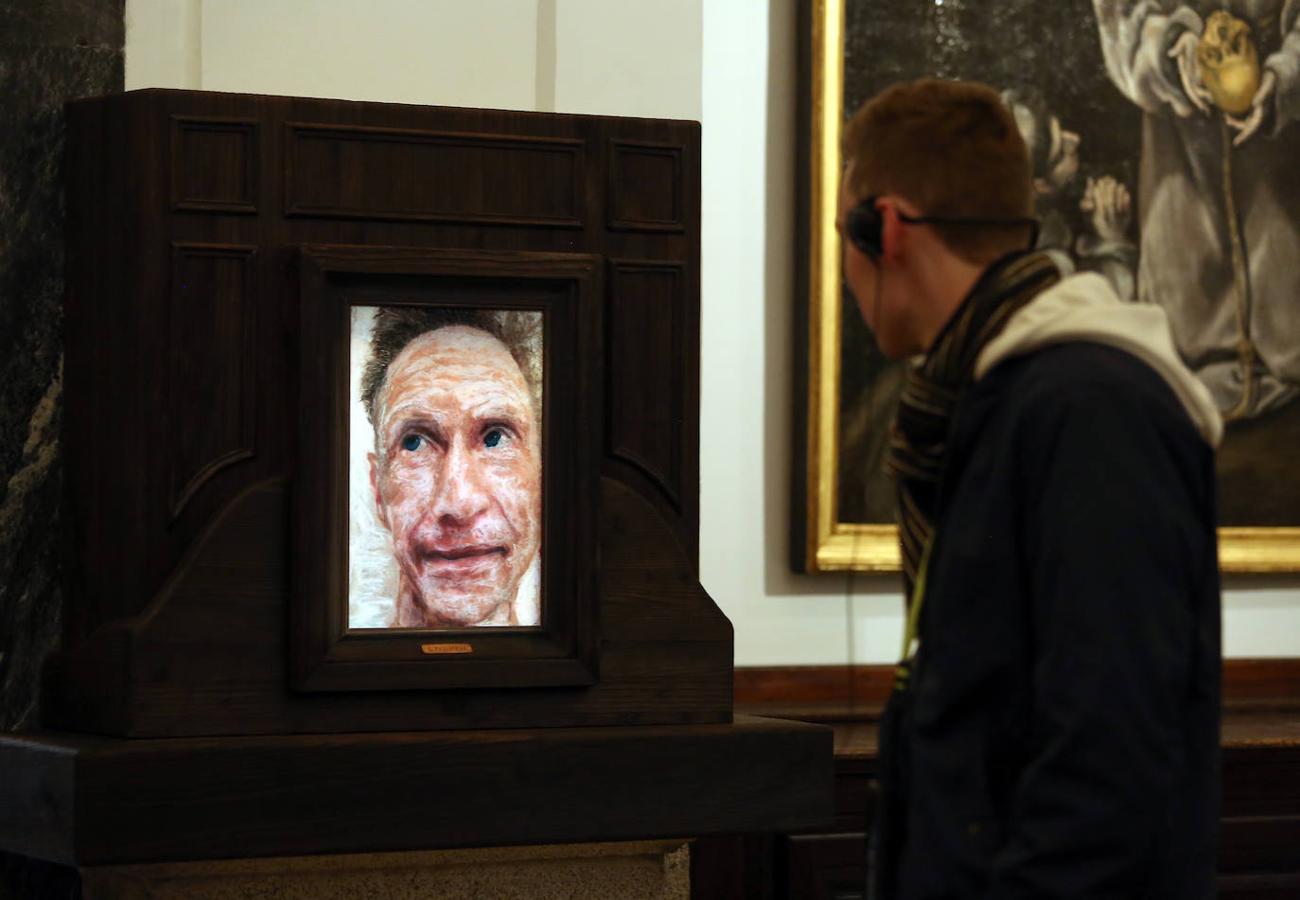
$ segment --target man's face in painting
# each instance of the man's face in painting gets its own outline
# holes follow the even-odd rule
[[[1052,193],[1061,189],[1072,180],[1079,170],[1079,150],[1080,138],[1078,134],[1063,129],[1058,118],[1054,115],[1050,117],[1048,128],[1049,146],[1045,173],[1037,179],[1036,185],[1041,193]]]
[[[525,377],[503,342],[483,331],[469,326],[447,326],[416,337],[393,359],[376,399],[376,452],[370,455],[371,480],[379,519],[391,534],[400,574],[397,624],[436,627],[513,624],[513,603],[521,579],[538,553],[541,533],[541,468],[540,433]]]

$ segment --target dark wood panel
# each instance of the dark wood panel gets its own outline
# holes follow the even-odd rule
[[[665,232],[685,231],[682,173],[684,146],[614,140],[610,146],[607,226],[614,230]]]
[[[828,666],[744,667],[736,669],[736,702],[746,704],[799,704],[834,703],[867,707],[880,706],[887,698],[893,684],[894,667],[885,665],[861,666]]]
[[[75,754],[62,747],[52,748],[37,740],[22,736],[7,735],[0,739],[0,772],[4,773],[0,781],[0,848],[8,852],[49,860],[69,860],[75,853]]]
[[[150,861],[617,840],[817,827],[829,819],[830,733],[824,727],[762,719],[745,719],[730,725],[514,731],[132,741],[48,735],[0,739],[0,770],[18,753],[47,766],[26,781],[0,780],[0,809],[40,806],[42,790],[75,797],[75,814],[53,819],[0,818],[0,843],[60,862],[88,865]]]
[[[692,842],[690,850],[690,900],[773,900],[778,896],[775,869],[776,855],[774,849],[777,840],[772,834],[759,834],[704,837]]]
[[[608,413],[608,453],[640,471],[662,494],[676,515],[682,512],[685,407],[685,326],[684,264],[643,261],[614,260],[609,289],[607,370],[609,374]],[[665,365],[665,378],[647,379],[644,373],[652,371],[657,362]]]
[[[255,455],[257,298],[254,293],[253,266],[257,251],[255,246],[177,243],[173,245],[171,299],[167,347],[170,362],[166,387],[168,400],[164,426],[169,462],[171,518],[178,516],[193,495],[220,470]],[[194,428],[195,410],[202,410],[204,426]]]
[[[1267,873],[1255,875],[1231,876],[1224,877],[1219,880],[1218,897],[1222,900],[1296,900],[1300,895],[1300,873]]]
[[[132,155],[139,112],[117,98],[98,106],[74,103],[68,106],[68,137],[65,161],[67,261],[65,265],[63,435],[60,444],[66,489],[64,521],[69,525],[69,556],[79,564],[64,566],[65,595],[63,611],[65,642],[77,641],[95,624],[113,616],[153,578],[148,565],[138,555],[150,526],[165,527],[170,518],[151,522],[152,514],[165,504],[153,502],[152,489],[160,484],[167,493],[166,469],[156,454],[150,452],[153,422],[162,418],[160,409],[149,419],[139,413],[143,404],[122,404],[119,399],[152,390],[158,398],[163,378],[152,378],[153,387],[141,376],[161,355],[141,338],[139,322],[145,316],[165,324],[166,283],[151,285],[131,300],[118,304],[106,300],[106,294],[127,281],[134,266],[121,241],[142,231],[142,207],[149,202],[164,208],[168,194],[139,187],[133,191],[125,178],[114,176],[138,164],[166,173],[165,132],[141,148],[138,162]],[[164,236],[155,245],[163,273],[170,269],[169,242]],[[150,471],[149,482],[128,476],[133,467]]]
[[[687,633],[701,653],[720,654],[725,646],[727,684],[735,671],[730,664],[733,631],[732,624],[716,606],[699,604],[697,583],[681,574],[694,566],[688,550],[668,527],[650,499],[619,482],[606,478],[602,489],[601,591],[607,613],[602,624],[602,639],[613,643],[635,640],[668,641]],[[717,649],[705,649],[712,643]]]
[[[259,178],[259,155],[257,122],[249,120],[213,117],[173,116],[171,122],[171,204],[174,211],[256,214],[258,210]]]
[[[289,727],[299,732],[570,726],[593,724],[717,723],[731,719],[732,627],[687,573],[686,554],[669,526],[640,497],[615,481],[602,481],[601,519],[611,525],[600,532],[602,618],[599,684],[580,689],[502,689],[306,694],[290,691],[287,655],[290,587],[288,542],[289,500],[284,483],[271,482],[251,488],[222,513],[177,567],[177,576],[140,620],[104,627],[75,652],[52,656],[42,720],[45,727],[138,737],[276,733]],[[673,585],[657,602],[645,602],[644,585],[655,586],[657,578]],[[633,562],[640,553],[650,564],[639,571]]]
[[[1292,707],[1300,708],[1300,658],[1267,658],[1263,659],[1226,659],[1223,663],[1223,698],[1226,705],[1237,707],[1280,708]]]
[[[1222,815],[1226,818],[1282,817],[1300,815],[1300,714],[1292,714],[1290,723],[1297,735],[1290,743],[1244,743],[1225,747],[1223,754],[1223,792]]]
[[[779,852],[785,855],[785,880],[783,897],[793,900],[863,900],[866,895],[866,862],[867,852],[866,835],[862,832],[824,835],[796,835],[783,839]]]
[[[1290,807],[1292,813],[1278,816],[1230,817],[1221,822],[1219,837],[1219,865],[1222,872],[1300,872],[1300,797],[1292,795]],[[1300,766],[1290,773],[1290,786],[1293,791],[1300,782]],[[1277,781],[1279,789],[1285,790],[1289,783],[1283,778]]]
[[[307,123],[291,123],[287,126],[285,215],[303,216],[581,227],[584,144],[578,140],[353,126],[346,128]]]
[[[72,503],[66,646],[49,666],[44,722],[135,736],[486,727],[536,724],[721,722],[731,716],[731,629],[698,582],[699,129],[696,123],[151,90],[72,104],[69,257],[89,262],[69,279],[65,462]],[[315,449],[298,441],[301,395],[298,252],[303,245],[510,253],[576,253],[676,271],[668,358],[642,353],[622,376],[672,405],[673,450],[654,444],[649,454],[674,495],[627,460],[591,464],[588,493],[600,519],[571,549],[598,562],[596,611],[582,639],[601,648],[596,687],[441,692],[437,697],[383,688],[353,699],[331,691],[310,699],[288,689],[291,512],[284,493]],[[173,245],[254,247],[245,302],[257,327],[239,367],[224,365],[235,340],[224,318],[234,307],[207,302],[190,309],[171,296],[177,274],[167,248]],[[621,231],[606,229],[612,148],[618,143],[651,167],[619,169],[646,196],[623,204],[630,217],[652,223],[671,215],[681,228]],[[610,372],[603,353],[588,384],[555,389],[598,404],[592,421],[574,423],[602,441]],[[232,388],[253,377],[251,455],[233,465]],[[213,255],[184,263],[210,281],[230,280],[233,262]],[[174,208],[173,200],[231,206],[221,209]],[[173,348],[173,323],[189,349]],[[215,408],[202,398],[223,384]],[[676,186],[656,182],[670,170]]]
[[[756,865],[749,855],[755,851],[754,836],[734,837],[730,852],[705,855],[702,865],[723,867],[747,866],[751,871],[708,871],[702,874],[712,883],[748,885],[760,870],[779,880],[778,896],[852,896],[865,877],[865,864],[860,857],[862,830],[869,827],[876,799],[873,779],[877,771],[877,716],[892,679],[892,667],[742,667],[735,672],[736,709],[833,723],[835,733],[836,809],[834,827],[814,833],[780,836],[776,861]],[[1222,723],[1222,796],[1218,851],[1221,897],[1250,898],[1300,897],[1300,689],[1300,659],[1225,660],[1223,670],[1224,713]]]

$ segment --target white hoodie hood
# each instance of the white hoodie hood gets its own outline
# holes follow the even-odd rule
[[[974,375],[977,382],[1000,362],[1055,344],[1076,341],[1094,342],[1123,350],[1145,362],[1167,382],[1210,447],[1218,447],[1223,431],[1222,419],[1207,388],[1186,368],[1174,347],[1165,310],[1155,305],[1121,302],[1106,280],[1096,273],[1070,275],[1035,298],[1010,318],[1002,332],[985,346],[977,358]]]

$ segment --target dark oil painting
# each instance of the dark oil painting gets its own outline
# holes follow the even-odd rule
[[[888,83],[928,76],[977,80],[995,87],[1009,106],[1029,146],[1042,228],[1040,247],[1051,250],[1064,267],[1101,273],[1124,299],[1165,307],[1179,353],[1212,393],[1228,425],[1219,457],[1222,526],[1294,526],[1300,524],[1300,139],[1300,0],[999,0],[845,0],[844,116]],[[880,468],[903,368],[881,357],[850,301],[842,305],[838,519],[850,523],[893,523],[893,489]]]

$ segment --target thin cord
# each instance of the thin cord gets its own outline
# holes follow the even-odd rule
[[[846,579],[846,601],[845,606],[848,659],[846,685],[849,709],[851,713],[856,710],[858,700],[857,681],[856,635],[853,611],[853,588],[856,571],[852,566],[857,557],[859,531],[854,530],[850,558],[851,562]]]
[[[851,546],[850,561],[845,589],[846,647],[848,654],[847,675],[846,677],[850,711],[856,710],[859,695],[858,688],[858,667],[856,649],[856,635],[853,611],[853,589],[856,572],[854,565],[858,555],[860,531],[854,530]],[[873,327],[878,331],[881,325],[880,314],[883,279],[882,259],[878,258],[872,261],[875,269],[873,308]]]

